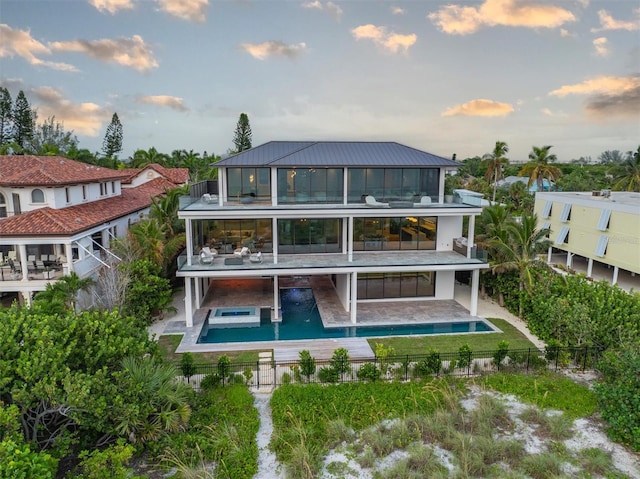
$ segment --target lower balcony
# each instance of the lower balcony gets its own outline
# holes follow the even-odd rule
[[[262,262],[252,262],[249,257],[239,257],[232,255],[218,255],[204,263],[200,262],[200,256],[193,256],[189,266],[185,253],[178,258],[178,276],[223,276],[229,274],[236,276],[251,276],[267,274],[295,274],[301,270],[315,269],[330,272],[342,272],[358,270],[363,272],[385,270],[429,269],[438,270],[467,270],[487,268],[486,260],[476,257],[466,258],[466,249],[464,255],[454,251],[390,251],[354,252],[350,262],[347,254],[339,253],[311,254],[279,254],[276,263],[273,254],[262,254]]]

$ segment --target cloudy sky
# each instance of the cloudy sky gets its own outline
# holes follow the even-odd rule
[[[153,147],[166,154],[177,148],[220,154],[230,149],[239,113],[248,113],[255,146],[271,140],[354,140],[395,141],[449,158],[455,152],[460,159],[490,152],[497,140],[508,142],[511,161],[525,161],[532,146],[552,145],[561,162],[588,155],[594,159],[605,150],[631,151],[640,145],[640,2],[636,0],[421,0],[408,1],[342,0],[0,0],[0,82],[14,97],[22,89],[42,120],[53,115],[80,138],[80,146],[98,152],[113,112],[117,112],[124,127],[124,159],[137,150]]]

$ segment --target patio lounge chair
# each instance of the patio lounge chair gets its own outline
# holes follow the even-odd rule
[[[369,195],[368,194],[365,198],[365,203],[367,206],[374,207],[389,207],[389,203],[378,202],[373,196]]]
[[[429,196],[422,196],[420,202],[414,203],[414,207],[421,207],[431,205],[431,197]]]
[[[214,259],[217,254],[217,251],[213,250],[213,251],[208,247],[204,246],[206,247],[203,247],[200,253],[200,263],[203,264],[212,264]]]
[[[249,258],[251,263],[262,263],[263,260],[261,251],[260,251],[256,253],[252,253]]]
[[[202,201],[209,204],[218,202],[218,196],[214,194],[210,194],[206,193],[202,195]]]
[[[243,258],[249,256],[250,256],[251,252],[249,248],[250,247],[243,246],[242,248],[238,248],[234,251],[234,255]]]

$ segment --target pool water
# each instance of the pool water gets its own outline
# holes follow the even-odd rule
[[[336,338],[355,337],[369,337],[440,334],[457,334],[475,332],[496,332],[489,323],[482,321],[454,321],[420,324],[416,325],[374,326],[358,326],[343,328],[324,328],[320,316],[311,288],[293,288],[281,290],[282,323],[270,323],[270,310],[265,310],[259,327],[217,328],[210,327],[206,321],[203,327],[197,343],[217,343],[286,340]]]

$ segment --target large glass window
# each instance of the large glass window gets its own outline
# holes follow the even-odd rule
[[[8,217],[7,216],[7,209],[5,196],[1,193],[0,194],[0,218]]]
[[[348,203],[360,203],[363,196],[368,195],[374,196],[377,200],[386,202],[400,200],[417,201],[423,196],[437,197],[439,185],[439,168],[351,168],[348,172]]]
[[[339,168],[282,168],[277,171],[278,185],[278,204],[297,203],[341,203],[343,196],[343,169]]]
[[[363,273],[358,275],[358,299],[372,299],[395,298],[418,297],[431,297],[435,296],[435,284],[436,272],[390,272],[388,273]]]
[[[354,218],[354,240],[353,249],[357,251],[387,251],[410,250],[435,250],[437,234],[437,217],[431,216],[429,217],[388,217]]]
[[[270,191],[270,168],[227,168],[227,182],[228,200],[245,201],[252,201],[253,199],[264,200],[269,200],[271,196]]]
[[[198,248],[204,246],[215,248],[219,254],[231,254],[237,248],[248,246],[253,251],[273,252],[272,223],[270,219],[254,219],[230,220],[209,220],[197,221],[193,223],[194,233],[194,246]]]
[[[322,253],[327,253],[340,252],[341,244],[341,219],[335,219],[311,218],[313,219],[302,218],[300,219],[283,219],[278,221],[278,225],[279,253],[287,254]]]

